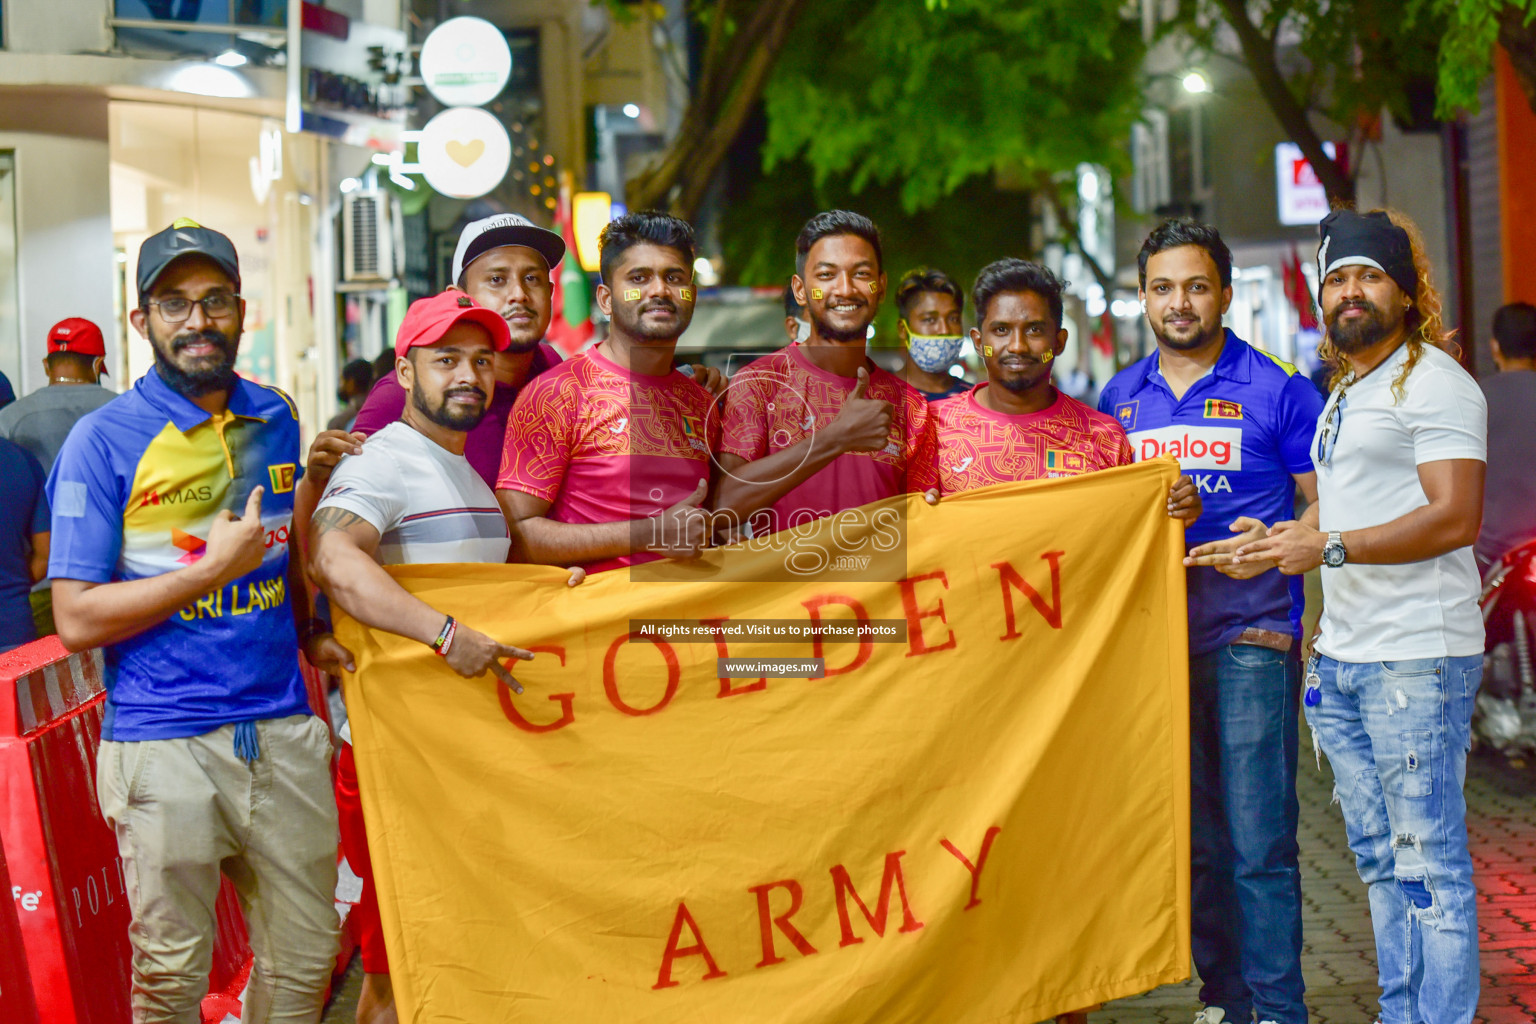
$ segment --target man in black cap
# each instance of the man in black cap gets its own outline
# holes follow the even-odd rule
[[[1299,522],[1276,523],[1265,538],[1238,548],[1237,561],[1273,559],[1286,574],[1322,567],[1324,609],[1305,679],[1303,704],[1316,743],[1329,759],[1359,875],[1367,884],[1377,947],[1382,1021],[1468,1024],[1476,1013],[1480,980],[1476,904],[1462,793],[1472,711],[1483,668],[1483,625],[1478,605],[1480,582],[1472,547],[1479,531],[1486,459],[1486,403],[1477,385],[1443,346],[1439,299],[1428,278],[1429,264],[1413,223],[1396,213],[1339,210],[1322,220],[1318,264],[1322,309],[1327,332],[1324,350],[1339,366],[1313,441],[1318,497]]]
[[[54,516],[50,565],[59,637],[70,650],[104,647],[107,687],[96,785],[102,814],[117,835],[132,919],[132,1009],[135,1022],[197,1022],[210,968],[221,870],[233,881],[245,908],[254,960],[244,1000],[245,1021],[316,1021],[334,963],[339,923],[335,908],[337,820],[330,779],[331,738],[327,723],[312,715],[295,653],[301,642],[317,667],[331,670],[344,651],[315,628],[299,558],[288,558],[294,484],[301,476],[299,430],[292,401],[280,391],[241,379],[233,371],[245,312],[237,255],[228,237],[180,219],[141,246],[137,272],[139,303],[129,320],[152,345],[155,364],[132,389],[81,419],[62,446],[47,485]]]

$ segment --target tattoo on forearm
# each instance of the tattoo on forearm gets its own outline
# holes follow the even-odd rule
[[[312,537],[317,539],[323,534],[332,530],[345,530],[356,524],[367,522],[364,518],[350,511],[334,506],[326,506],[317,511],[311,519],[310,530]]]

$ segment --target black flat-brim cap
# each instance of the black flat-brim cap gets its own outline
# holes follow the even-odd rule
[[[452,282],[458,283],[467,267],[477,258],[492,249],[507,246],[521,246],[530,248],[540,253],[551,270],[558,266],[566,255],[566,244],[559,234],[536,225],[518,214],[498,214],[467,224],[461,233],[454,257],[452,269]]]
[[[231,241],[222,233],[206,228],[188,218],[180,218],[167,228],[145,240],[139,251],[136,279],[137,289],[141,302],[160,275],[176,260],[186,256],[202,256],[212,261],[229,275],[237,292],[240,287],[240,274],[237,253]]]

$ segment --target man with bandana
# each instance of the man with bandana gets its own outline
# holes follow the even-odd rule
[[[1480,983],[1476,902],[1462,794],[1471,716],[1483,668],[1484,631],[1478,604],[1480,581],[1472,547],[1479,533],[1486,460],[1486,402],[1475,382],[1446,350],[1438,297],[1417,228],[1399,213],[1338,210],[1321,221],[1318,262],[1326,351],[1338,363],[1333,387],[1312,441],[1318,496],[1299,521],[1280,522],[1236,551],[1237,560],[1277,563],[1282,572],[1300,574],[1320,566],[1325,603],[1305,681],[1306,715],[1322,753],[1328,756],[1360,878],[1367,884],[1377,949],[1382,1021],[1467,1024],[1475,1017]]]
[[[963,393],[971,387],[963,378],[951,375],[949,371],[958,358],[965,339],[962,326],[964,293],[957,283],[941,271],[929,268],[908,271],[897,286],[895,298],[899,316],[898,333],[903,344],[903,365],[899,376],[931,402]]]
[[[1192,953],[1202,981],[1198,1024],[1250,1021],[1302,1024],[1307,1020],[1301,964],[1301,889],[1296,836],[1299,808],[1296,792],[1302,587],[1264,563],[1235,565],[1233,551],[1246,539],[1258,539],[1266,524],[1292,517],[1297,487],[1310,499],[1316,487],[1308,447],[1322,398],[1304,375],[1221,327],[1231,296],[1232,256],[1217,230],[1204,225],[1171,219],[1151,231],[1138,256],[1141,295],[1158,350],[1117,374],[1101,393],[1099,408],[1125,427],[1138,459],[1174,456],[1200,489],[1205,515],[1186,532],[1193,547],[1187,560],[1190,675]]]
[[[675,345],[692,320],[695,302],[693,282],[694,236],[688,223],[662,213],[631,212],[607,225],[599,237],[601,282],[596,290],[597,305],[612,321],[608,339],[533,380],[520,395],[508,421],[496,494],[512,531],[512,561],[584,567],[592,573],[667,557],[692,558],[706,545],[708,533],[703,505],[710,481],[712,432],[717,428],[712,395],[691,377],[673,371]]]
[[[878,229],[866,216],[836,209],[813,216],[798,235],[794,295],[810,315],[810,337],[753,362],[733,378],[725,394],[719,457],[721,472],[716,510],[756,535],[792,527],[854,507],[909,492],[926,492],[934,487],[932,424],[928,404],[916,390],[868,360],[866,338],[886,288]]]
[[[313,630],[301,561],[288,555],[294,487],[303,472],[294,404],[283,392],[242,379],[234,371],[245,311],[236,252],[228,237],[185,219],[145,240],[137,259],[138,304],[129,320],[151,345],[156,364],[128,391],[81,419],[66,439],[47,484],[53,517],[50,567],[59,637],[70,650],[104,648],[107,691],[96,780],[101,813],[116,832],[131,914],[133,1019],[142,1022],[195,1022],[209,980],[221,870],[233,882],[247,911],[254,961],[244,999],[247,1020],[317,1021],[337,950],[337,820],[330,779],[331,737],[327,723],[311,714],[297,659],[299,643],[317,667],[332,671],[346,652]]]

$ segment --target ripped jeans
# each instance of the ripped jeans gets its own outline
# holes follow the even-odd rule
[[[1316,703],[1304,709],[1315,741],[1330,762],[1350,844],[1368,893],[1377,950],[1382,1024],[1470,1024],[1477,1008],[1480,982],[1476,906],[1463,791],[1472,711],[1483,668],[1482,655],[1352,664],[1315,654],[1308,664],[1305,685],[1316,687]]]

